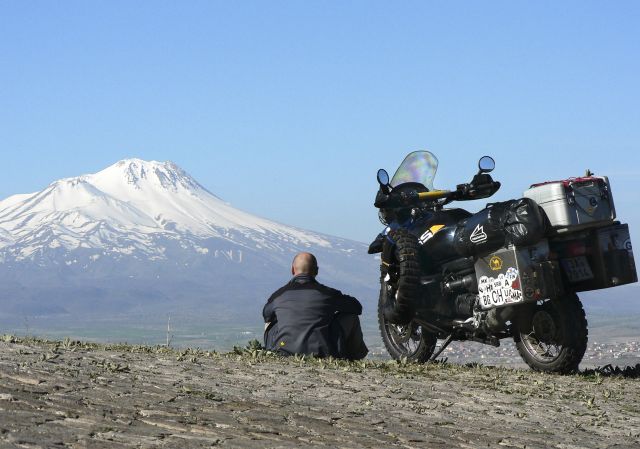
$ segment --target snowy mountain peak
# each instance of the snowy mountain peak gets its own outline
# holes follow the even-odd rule
[[[181,189],[192,190],[196,190],[203,189],[201,185],[192,177],[177,165],[170,161],[163,162],[153,161],[147,161],[136,158],[122,160],[103,170],[91,176],[92,180],[102,183],[114,183],[119,184],[123,180],[128,184],[137,189],[141,189],[148,185],[152,187],[159,187],[176,192]]]
[[[173,162],[146,161],[134,158],[122,160],[96,173],[55,181],[41,191],[26,195],[15,195],[0,202],[0,261],[15,257],[20,259],[38,254],[44,255],[47,248],[73,251],[79,248],[123,252],[165,258],[164,249],[157,247],[159,239],[181,242],[187,247],[202,248],[205,240],[214,239],[248,249],[257,250],[269,248],[276,251],[303,249],[311,245],[329,248],[334,246],[326,236],[273,222],[233,208],[205,189],[192,177]]]
[[[294,253],[311,250],[321,261],[322,277],[333,284],[347,286],[351,294],[358,285],[364,297],[374,297],[377,263],[366,254],[366,245],[288,226],[241,211],[215,197],[175,163],[124,159],[96,173],[58,180],[36,193],[14,195],[0,201],[0,319],[7,314],[20,317],[65,313],[85,313],[104,318],[105,311],[120,319],[136,312],[145,317],[187,310],[194,316],[221,317],[225,320],[240,307],[252,310],[238,312],[238,317],[256,316],[265,298],[288,277]]]

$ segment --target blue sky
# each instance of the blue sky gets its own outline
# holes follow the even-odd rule
[[[315,2],[115,1],[0,1],[0,147],[2,166],[0,197],[39,190],[55,179],[97,171],[125,157],[175,161],[213,192],[242,209],[286,223],[368,242],[380,229],[372,203],[376,188],[375,173],[381,166],[393,171],[408,151],[428,148],[441,159],[435,186],[445,189],[472,178],[478,157],[490,153],[498,162],[494,177],[504,183],[495,201],[520,196],[530,183],[581,175],[586,168],[611,177],[619,217],[631,224],[636,243],[640,237],[640,211],[638,197],[640,126],[640,3],[633,1],[601,2],[503,1],[432,2],[332,1]],[[474,210],[483,204],[466,204]]]

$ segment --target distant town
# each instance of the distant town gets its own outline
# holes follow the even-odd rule
[[[519,356],[515,344],[511,341],[503,341],[499,348],[472,342],[454,342],[440,355],[439,359],[458,364],[475,363],[486,365],[517,367],[527,367]],[[595,341],[590,342],[580,367],[585,368],[601,367],[609,364],[621,367],[640,364],[640,341],[614,342],[602,343]],[[370,348],[370,357],[377,358],[388,358],[388,355],[382,345]]]

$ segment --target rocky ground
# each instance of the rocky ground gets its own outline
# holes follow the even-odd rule
[[[74,448],[165,447],[288,448],[311,447],[353,448],[449,448],[453,447],[580,448],[640,448],[640,380],[591,371],[571,376],[546,375],[525,370],[447,364],[416,365],[381,361],[350,363],[330,360],[282,359],[255,349],[238,350],[227,354],[198,351],[123,345],[97,345],[69,341],[55,342],[0,336],[0,448]]]

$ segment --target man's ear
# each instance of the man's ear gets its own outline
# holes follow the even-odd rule
[[[319,271],[319,268],[317,267],[316,266],[314,276],[317,276]]]
[[[295,271],[293,265],[291,268],[291,274],[294,275],[295,275]]]

